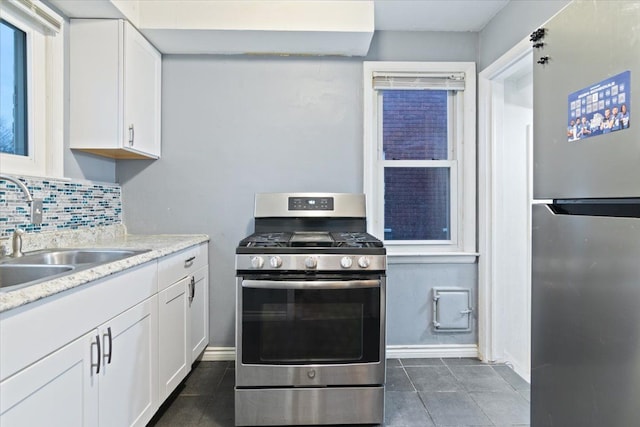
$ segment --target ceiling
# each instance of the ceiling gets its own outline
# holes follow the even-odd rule
[[[510,0],[374,0],[375,18],[375,30],[412,31],[469,31],[476,32],[482,30],[489,21],[504,7],[508,4]]]
[[[239,54],[246,53],[269,54],[366,56],[374,31],[439,31],[478,32],[511,0],[179,0],[47,0],[71,18],[128,18],[162,53],[185,54]]]

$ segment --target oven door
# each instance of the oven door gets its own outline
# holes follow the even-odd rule
[[[237,337],[236,387],[264,386],[295,386],[378,385],[384,383],[385,349],[385,277],[377,276],[373,279],[333,280],[255,280],[239,277],[237,292]]]

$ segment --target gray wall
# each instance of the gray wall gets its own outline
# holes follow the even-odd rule
[[[387,345],[446,344],[477,344],[477,264],[396,264],[389,267],[387,282],[387,341]],[[459,287],[471,290],[473,304],[472,323],[472,331],[460,333],[443,332],[435,333],[432,327],[433,312],[432,287]]]
[[[362,58],[217,56],[165,56],[163,60],[163,157],[157,161],[113,161],[67,150],[65,157],[65,172],[69,177],[121,182],[123,189],[125,222],[131,233],[206,233],[210,235],[211,303],[211,346],[234,346],[234,249],[238,241],[252,230],[253,193],[273,191],[332,191],[357,192],[362,190]],[[521,40],[566,4],[566,0],[542,1],[513,0],[481,33],[423,32],[375,32],[367,60],[422,61],[476,61],[480,71]],[[430,331],[430,289],[434,286],[458,286],[471,289],[476,297],[477,265],[449,265],[431,264],[409,265],[390,264],[388,273],[389,325],[388,344],[403,345],[446,343],[476,343],[477,327],[472,333],[441,335]]]
[[[131,233],[206,233],[210,235],[211,346],[234,346],[234,251],[238,241],[252,230],[253,196],[257,192],[298,191],[362,192],[362,129],[363,125],[362,58],[310,57],[174,56],[163,58],[162,158],[157,161],[117,161],[116,177],[123,187],[125,223]],[[389,343],[401,345],[436,343],[447,339],[432,334],[428,324],[431,314],[425,311],[431,286],[461,286],[476,290],[476,265],[417,265],[391,265],[389,269]],[[477,33],[408,33],[376,32],[368,60],[441,60],[476,61]],[[476,343],[475,332],[450,338],[453,342]]]
[[[118,161],[117,178],[122,185],[125,222],[131,233],[205,233],[210,234],[211,346],[234,346],[234,250],[240,239],[252,230],[253,199],[256,192],[309,191],[358,192],[362,187],[361,126],[360,107],[363,91],[355,83],[361,80],[360,62],[352,59],[278,58],[168,56],[163,61],[163,152],[160,161]]]
[[[547,21],[560,10],[570,2],[570,0],[513,0],[500,11],[479,34],[479,48],[477,70],[481,71],[496,60],[523,39],[527,39],[532,32]]]
[[[442,32],[376,32],[370,48],[367,60],[477,61],[479,72],[489,65],[566,5],[571,0],[512,0],[480,33]],[[69,105],[68,90],[65,90],[65,130],[64,134],[65,144],[64,169],[65,177],[111,182],[116,182],[116,161],[68,149],[69,121]],[[69,88],[68,57],[68,38],[67,36],[65,84],[65,88]],[[46,5],[61,12],[45,0]]]
[[[469,32],[410,32],[388,31],[377,31],[374,36],[366,60],[403,61],[476,61],[478,46],[478,34]]]

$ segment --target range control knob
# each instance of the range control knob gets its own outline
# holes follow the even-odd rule
[[[364,256],[363,256],[358,259],[358,263],[359,267],[364,268],[368,268],[370,265],[370,260],[368,257]]]
[[[277,256],[275,256],[270,258],[270,266],[273,268],[278,268],[282,266],[282,261],[281,257]]]
[[[344,256],[346,257],[341,258],[340,264],[341,266],[342,267],[346,269],[351,267],[353,263],[353,262],[352,258],[348,257]]]
[[[262,268],[264,264],[264,260],[262,257],[258,256],[251,258],[251,266],[254,268]]]
[[[312,269],[316,268],[317,264],[317,259],[314,257],[307,257],[304,262],[306,268]]]

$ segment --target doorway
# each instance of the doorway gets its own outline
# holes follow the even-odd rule
[[[479,353],[483,360],[509,364],[523,378],[530,381],[531,277],[531,251],[532,148],[533,94],[533,63],[530,43],[525,39],[479,75],[479,214],[479,306],[480,310],[479,329]]]

